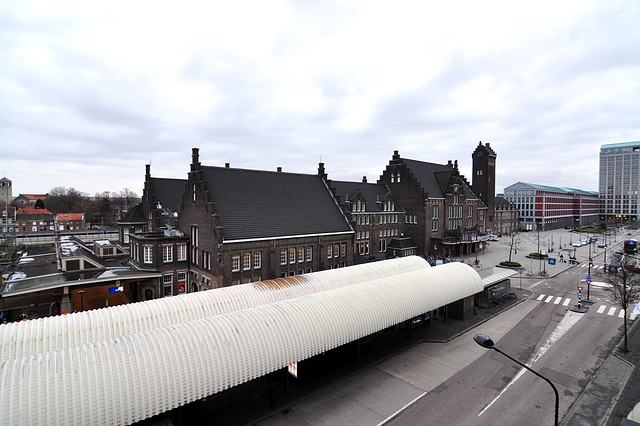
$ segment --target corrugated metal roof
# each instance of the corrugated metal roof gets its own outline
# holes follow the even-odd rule
[[[483,291],[482,280],[470,266],[459,263],[451,263],[301,297],[120,337],[14,359],[0,363],[0,380],[4,395],[0,402],[0,423],[38,425],[61,424],[131,424],[222,391],[340,346],[453,302]],[[106,323],[95,323],[94,327],[101,328]],[[79,319],[77,326],[83,326],[81,317],[73,317]]]

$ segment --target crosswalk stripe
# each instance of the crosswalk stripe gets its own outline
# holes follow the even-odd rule
[[[538,301],[542,300],[545,296],[546,295],[542,294],[536,299]]]
[[[538,301],[544,301],[544,303],[550,303],[553,299],[553,304],[557,305],[561,303],[565,307],[570,305],[572,299],[566,297],[562,303],[562,296],[556,297],[555,296],[555,300],[553,295],[548,296],[544,294],[540,294],[536,299]],[[615,307],[610,307],[606,314],[609,316],[614,316],[617,309],[619,308]],[[600,305],[597,310],[597,313],[600,314],[604,313],[607,309],[607,305]],[[618,313],[618,318],[624,318],[624,310],[620,309]],[[631,317],[635,317],[632,314]]]
[[[612,316],[615,313],[616,309],[615,307],[611,307],[608,313],[608,315]]]
[[[567,298],[566,298],[563,304],[563,306],[568,306],[571,301],[571,299]]]
[[[606,308],[606,306],[604,305],[602,305],[598,308],[597,313],[603,313]]]
[[[551,294],[550,297],[549,295],[545,301],[545,303],[549,303],[553,298],[553,297]]]
[[[624,310],[620,309],[618,316],[619,318],[623,318],[624,316]]]
[[[562,297],[557,297],[554,302],[555,305],[556,303],[556,305],[560,303],[562,299]]]

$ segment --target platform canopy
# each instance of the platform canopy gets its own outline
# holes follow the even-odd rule
[[[472,267],[461,263],[452,263],[430,268],[424,268],[274,302],[88,343],[54,351],[35,353],[0,363],[0,424],[56,425],[77,424],[131,424],[217,393],[322,353],[451,303],[475,295],[483,290],[482,280]],[[84,317],[76,316],[80,324]]]

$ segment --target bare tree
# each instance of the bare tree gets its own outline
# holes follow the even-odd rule
[[[522,242],[523,238],[522,230],[518,229],[514,229],[506,236],[507,240],[507,243],[509,247],[509,255],[508,262],[512,263],[512,255],[513,253],[517,254],[517,250],[518,244]],[[505,236],[502,237],[505,238]]]
[[[624,311],[624,346],[622,350],[628,352],[627,339],[628,315],[627,309],[640,289],[640,274],[638,270],[637,258],[623,253],[613,253],[608,272],[604,272],[606,279],[611,286],[609,289],[615,304]]]

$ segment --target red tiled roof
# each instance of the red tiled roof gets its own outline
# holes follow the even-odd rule
[[[69,221],[73,220],[76,221],[80,221],[84,219],[84,214],[82,213],[58,213],[56,219],[59,221]]]

